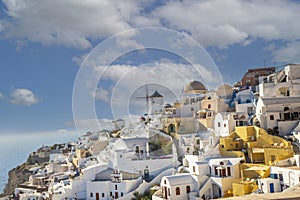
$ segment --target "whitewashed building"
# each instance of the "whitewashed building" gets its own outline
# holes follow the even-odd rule
[[[257,104],[256,111],[256,116],[260,123],[260,127],[265,129],[265,130],[277,128],[280,134],[284,135],[290,132],[297,126],[300,118],[300,97],[293,96],[295,97],[259,97]]]
[[[141,174],[122,172],[116,169],[115,170],[111,169],[107,169],[97,174],[95,179],[86,183],[86,195],[87,193],[86,199],[89,200],[105,200],[116,199],[120,198],[133,191],[143,182]]]
[[[235,130],[235,127],[240,126],[247,126],[249,122],[250,119],[248,114],[243,112],[232,112],[228,113],[220,113],[216,114],[214,122],[215,131],[220,134],[221,137],[225,137]]]
[[[258,181],[258,186],[261,192],[264,193],[272,193],[281,192],[281,188],[280,181],[278,179],[268,178],[262,178],[264,179],[260,179],[256,180]]]

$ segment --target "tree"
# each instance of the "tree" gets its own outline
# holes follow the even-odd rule
[[[134,198],[133,196],[132,200],[141,200],[142,196],[138,191],[135,191],[133,194]]]

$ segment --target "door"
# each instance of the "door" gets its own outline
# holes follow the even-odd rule
[[[96,200],[99,200],[99,193],[96,193]]]
[[[274,183],[270,183],[270,193],[274,193]]]
[[[118,192],[115,192],[115,199],[118,199]]]
[[[163,195],[166,200],[167,198],[167,187],[164,187],[164,195]]]

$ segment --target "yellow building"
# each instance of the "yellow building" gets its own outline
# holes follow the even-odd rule
[[[231,133],[228,137],[220,138],[220,152],[222,156],[226,156],[245,157],[247,163],[263,163],[266,165],[272,165],[275,161],[279,161],[294,156],[293,148],[291,143],[279,137],[275,136],[269,135],[265,130],[255,126],[245,126],[241,127],[236,127],[235,131]]]
[[[251,179],[253,180],[246,180],[238,181],[232,184],[233,192],[233,196],[243,196],[247,194],[249,194],[257,190],[258,188],[257,184],[256,184],[255,180]]]

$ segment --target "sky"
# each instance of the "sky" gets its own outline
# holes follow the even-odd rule
[[[220,82],[232,84],[239,81],[248,68],[257,68],[267,66],[281,66],[288,63],[300,63],[300,2],[281,0],[250,0],[246,1],[238,0],[201,0],[161,1],[155,0],[127,1],[105,0],[64,0],[41,1],[37,0],[1,0],[0,5],[0,66],[0,134],[47,131],[58,131],[65,132],[73,130],[77,126],[88,129],[100,122],[102,127],[106,127],[107,119],[126,118],[127,114],[138,115],[145,111],[145,102],[139,98],[145,96],[145,85],[149,85],[148,89],[149,93],[159,90],[165,97],[166,102],[179,98],[183,87],[193,79],[203,82],[211,90]]]

